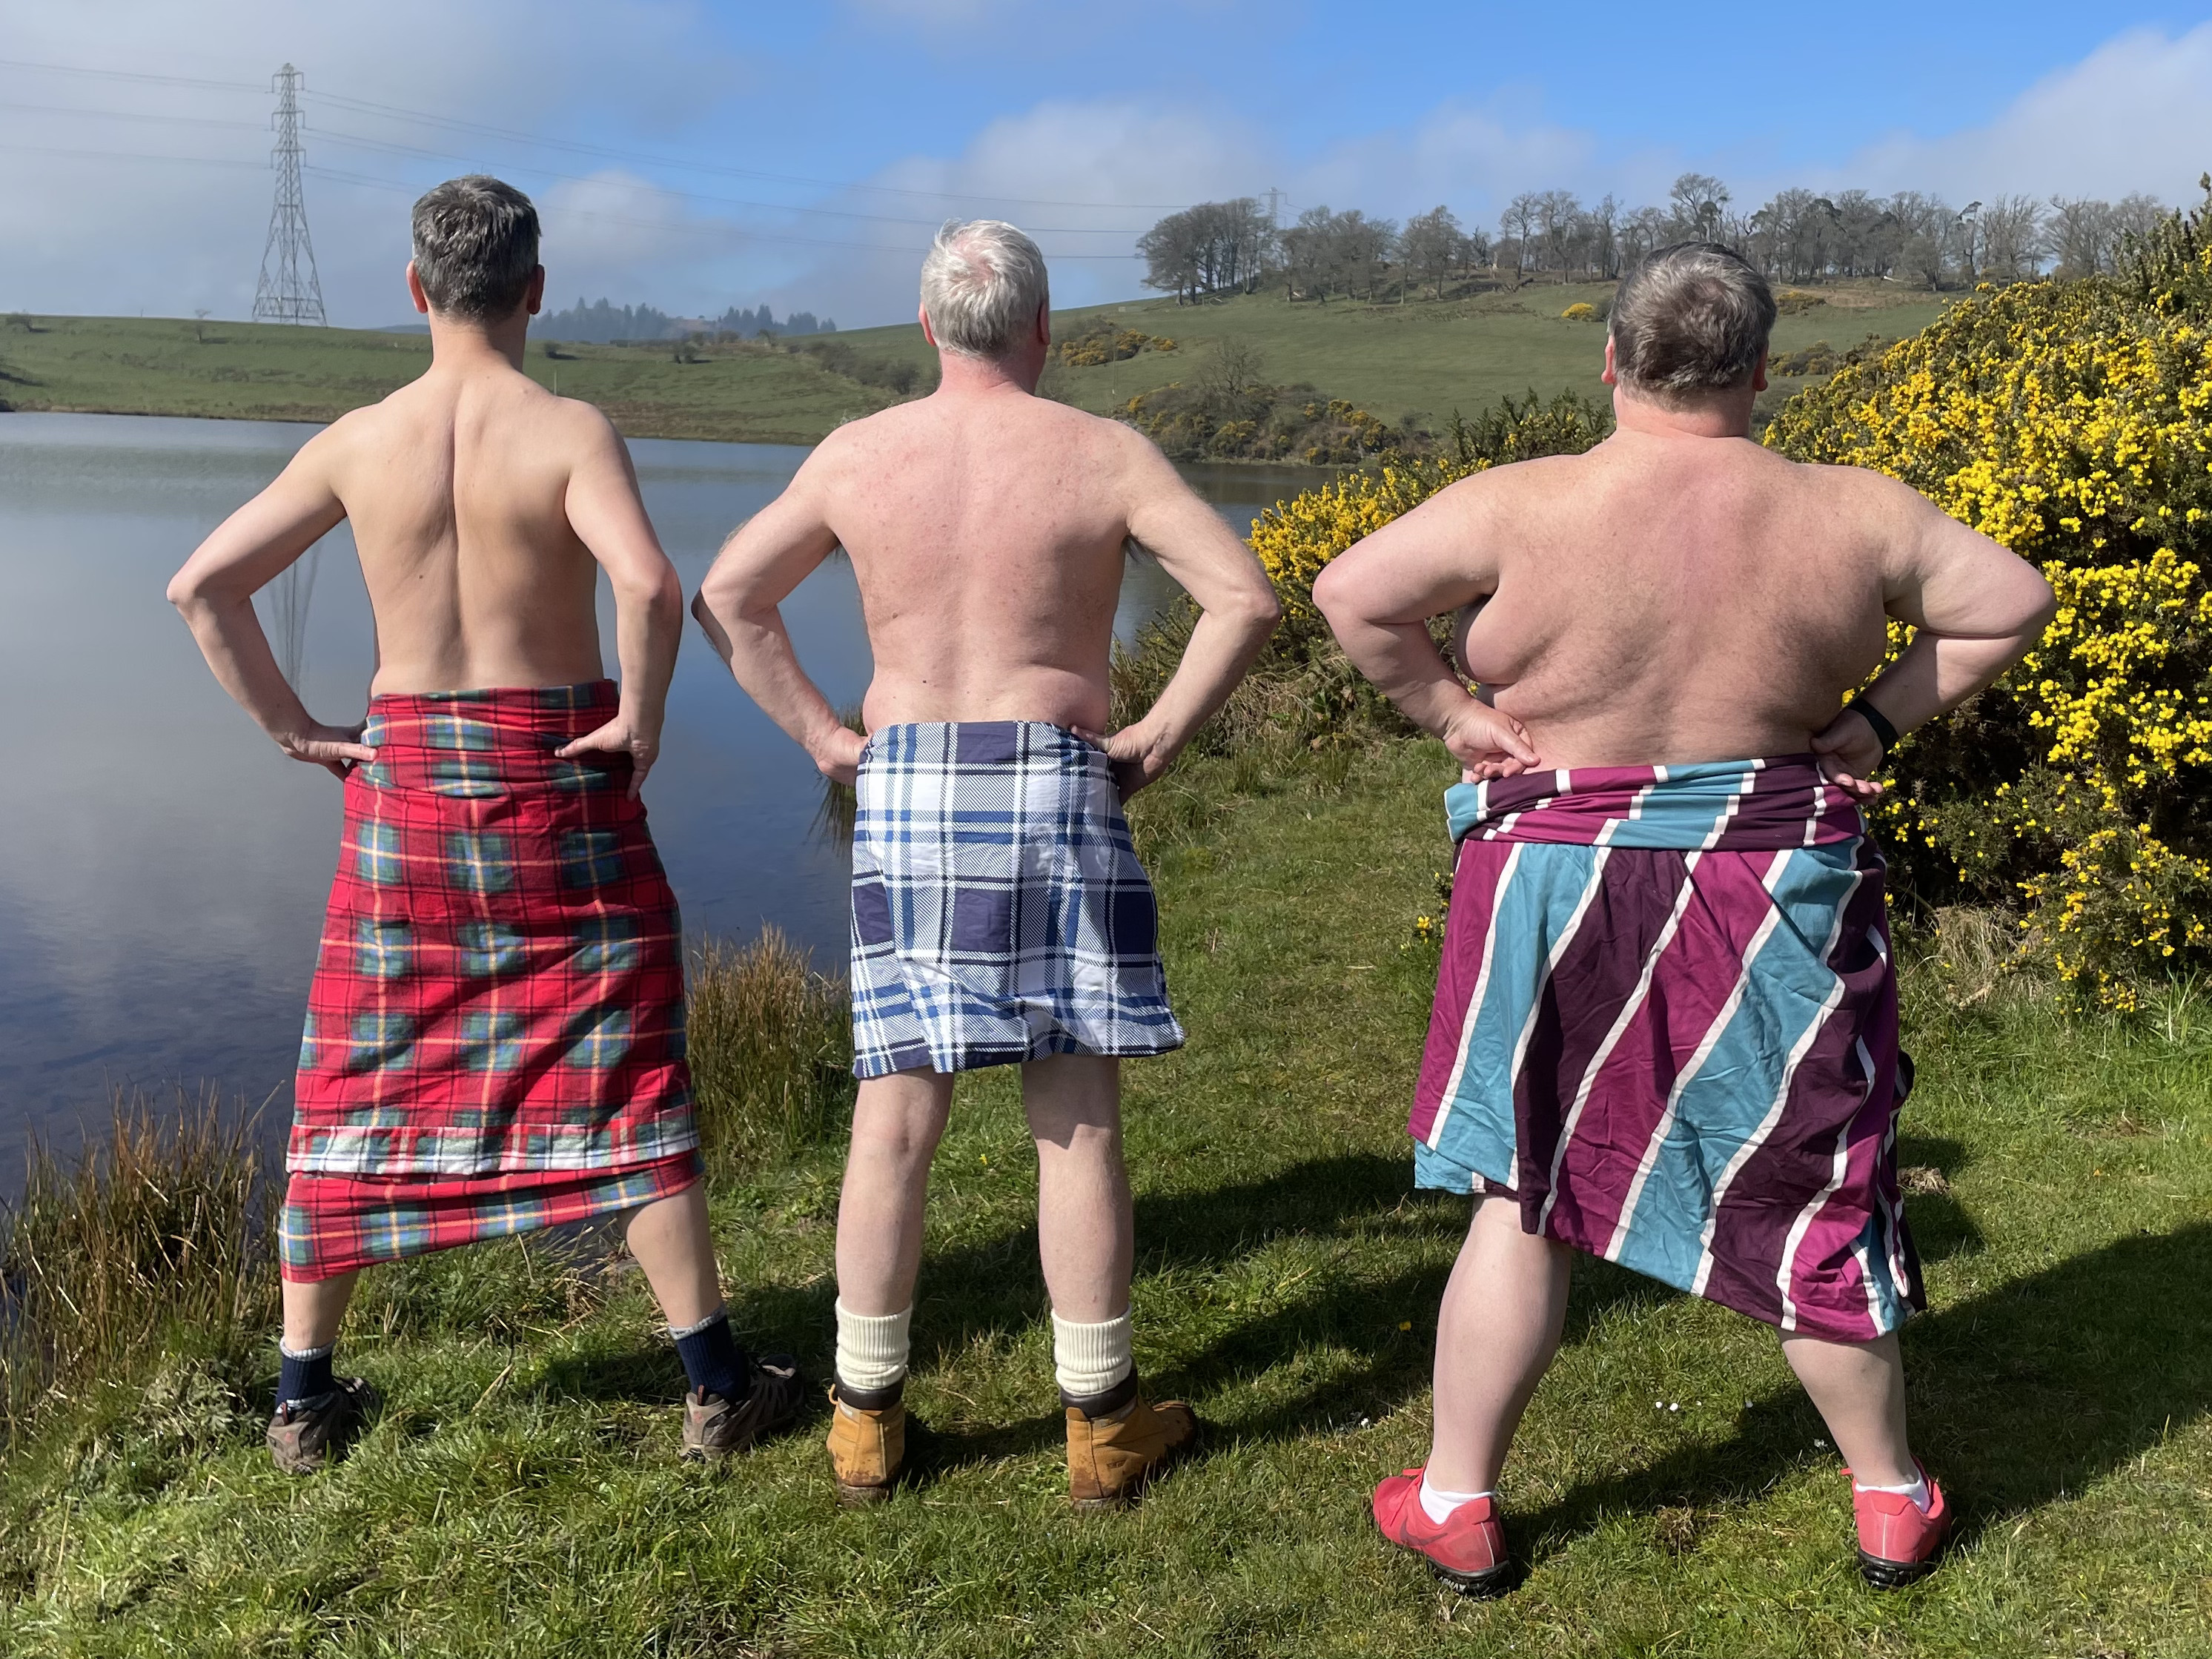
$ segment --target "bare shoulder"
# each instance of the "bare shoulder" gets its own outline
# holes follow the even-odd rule
[[[1422,505],[1424,509],[1435,506],[1434,517],[1547,509],[1575,498],[1573,492],[1595,468],[1593,454],[1546,456],[1486,468],[1450,483]]]

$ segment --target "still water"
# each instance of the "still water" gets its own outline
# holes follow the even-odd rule
[[[0,832],[0,1191],[13,1187],[27,1132],[67,1145],[116,1085],[216,1085],[226,1094],[287,1109],[301,1016],[338,842],[341,786],[321,770],[285,761],[216,684],[162,592],[169,574],[210,529],[271,478],[315,428],[299,425],[18,413],[0,415],[0,768],[10,780]],[[647,788],[652,824],[691,933],[744,939],[772,922],[842,971],[848,861],[814,830],[821,789],[811,763],[738,691],[702,641],[687,639],[672,690],[661,759]],[[342,526],[261,599],[273,641],[317,718],[337,724],[360,718],[373,661],[371,620],[349,532]],[[695,589],[723,535],[780,490],[806,453],[796,447],[643,441],[632,445],[649,512],[688,591]],[[805,581],[783,609],[802,661],[835,704],[857,702],[871,672],[850,568],[833,560]],[[1223,466],[1192,473],[1193,482],[1237,528],[1311,475]],[[1176,591],[1155,564],[1132,562],[1116,625],[1125,636]]]

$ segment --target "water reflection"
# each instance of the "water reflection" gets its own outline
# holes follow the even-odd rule
[[[168,574],[216,523],[264,483],[315,429],[310,426],[9,413],[0,416],[0,697],[34,716],[0,726],[0,765],[15,782],[0,836],[0,1149],[14,1149],[31,1127],[66,1133],[84,1109],[100,1109],[110,1084],[208,1079],[283,1111],[340,825],[339,787],[325,772],[283,760],[218,689],[161,593]],[[765,920],[834,962],[843,949],[847,857],[816,833],[823,795],[811,763],[731,685],[722,665],[692,641],[678,660],[660,764],[647,788],[653,827],[690,929],[747,938]],[[259,601],[283,669],[319,720],[359,719],[374,662],[374,633],[349,531],[343,526]],[[791,447],[642,441],[633,445],[649,510],[688,589],[695,588],[724,534],[780,490],[805,452]],[[785,607],[798,654],[835,704],[857,704],[871,672],[850,567],[833,560],[805,582]],[[1231,480],[1200,479],[1238,528],[1297,475],[1231,469]],[[1156,562],[1133,560],[1116,623],[1125,638],[1176,590]],[[614,662],[611,606],[603,605],[606,661]],[[0,1160],[0,1191],[14,1184],[11,1158]]]

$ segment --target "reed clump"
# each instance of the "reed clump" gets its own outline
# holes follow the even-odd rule
[[[709,940],[692,955],[688,1021],[689,1046],[700,1127],[710,1166],[719,1171],[755,1167],[834,1138],[848,1124],[854,1095],[849,1004],[844,980],[815,971],[810,953],[793,945],[780,930],[769,925],[748,945]]]
[[[229,1352],[259,1334],[276,1318],[278,1292],[269,1213],[276,1184],[265,1180],[257,1115],[226,1110],[211,1089],[159,1110],[142,1094],[117,1091],[106,1133],[70,1160],[33,1141],[21,1198],[7,1211],[0,1248],[0,1437],[13,1437],[46,1404],[67,1399],[94,1378],[132,1373],[143,1360],[183,1343]]]

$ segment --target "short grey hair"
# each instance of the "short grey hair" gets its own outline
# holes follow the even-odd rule
[[[1050,297],[1044,258],[1034,240],[1013,225],[996,220],[951,221],[944,223],[923,261],[921,276],[921,301],[939,348],[960,356],[994,360],[1009,356]]]
[[[526,195],[503,182],[483,174],[452,179],[425,194],[414,205],[411,218],[413,259],[418,278],[434,311],[473,322],[493,322],[509,317],[522,302],[538,262],[540,229],[538,214]]]
[[[1766,279],[1737,253],[1716,243],[1685,242],[1656,250],[1626,275],[1620,283],[1608,315],[1616,377],[1622,386],[1664,404],[1686,402],[1748,386],[1768,345],[1778,308]]]

